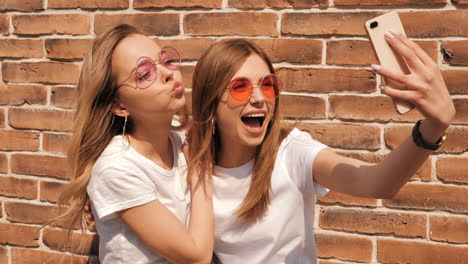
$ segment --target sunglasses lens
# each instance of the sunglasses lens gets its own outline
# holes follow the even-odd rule
[[[151,59],[144,57],[143,57],[138,60],[137,64],[136,83],[138,88],[146,88],[152,84],[156,79],[157,77],[156,66]]]
[[[271,74],[266,76],[262,79],[261,88],[265,96],[270,98],[274,98],[278,97],[282,87],[281,86],[281,80],[275,75]]]
[[[252,85],[250,81],[246,78],[237,78],[232,81],[230,85],[230,92],[232,96],[233,97],[237,100],[242,101],[246,100],[251,96],[252,90]]]
[[[174,70],[178,69],[180,65],[180,56],[178,52],[175,48],[170,47],[166,47],[162,48],[160,54],[160,63],[166,67],[166,68]]]

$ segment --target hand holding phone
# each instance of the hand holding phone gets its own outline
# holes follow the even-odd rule
[[[395,70],[405,74],[410,74],[409,70],[403,58],[392,49],[385,39],[385,32],[393,32],[400,33],[404,36],[406,36],[405,32],[398,14],[396,11],[392,11],[385,14],[366,21],[365,26],[368,35],[374,51],[381,65],[386,68]],[[409,102],[392,98],[393,101],[398,113],[403,114],[413,109],[414,105]],[[385,84],[393,88],[399,89],[403,88],[397,83],[384,78]]]

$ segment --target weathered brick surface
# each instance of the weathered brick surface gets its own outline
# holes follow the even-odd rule
[[[334,5],[342,7],[371,7],[394,6],[442,6],[447,4],[447,0],[415,0],[392,0],[388,1],[374,0],[334,0]]]
[[[0,105],[8,105],[19,106],[24,104],[28,104],[30,105],[34,104],[45,105],[47,101],[47,88],[42,85],[17,85],[12,84],[8,85],[0,85]]]
[[[325,258],[329,258],[333,257],[342,260],[346,260],[364,262],[370,262],[372,254],[372,241],[367,238],[345,236],[326,234],[322,233],[318,233],[315,235],[317,247],[317,256]]]
[[[271,61],[274,62],[285,62],[307,64],[320,64],[322,60],[322,48],[323,44],[321,40],[305,39],[253,39],[252,41],[258,45],[268,54]]]
[[[73,108],[73,107],[75,96],[76,89],[74,87],[60,86],[56,86],[51,88],[51,104],[61,108],[68,108],[66,109]]]
[[[319,204],[328,205],[332,205],[336,204],[356,206],[369,207],[376,207],[377,205],[377,199],[357,197],[332,191],[331,191],[324,196],[319,196],[318,195],[317,200]]]
[[[20,198],[29,199],[35,199],[37,196],[37,181],[30,179],[22,179],[10,177],[0,177],[0,195],[8,197]]]
[[[468,192],[466,192],[466,188],[458,186],[430,185],[424,184],[406,184],[394,198],[383,201],[383,204],[388,207],[395,208],[421,209],[428,210],[441,210],[459,213],[468,213]]]
[[[468,78],[465,77],[468,76],[468,70],[443,70],[442,73],[447,87],[451,94],[468,94]]]
[[[192,13],[184,16],[184,32],[187,34],[196,36],[203,35],[219,35],[223,36],[227,35],[246,36],[278,36],[277,27],[278,14],[272,13],[262,13],[240,12],[231,12],[229,13]],[[249,25],[256,25],[253,27]]]
[[[69,255],[37,250],[18,248],[12,248],[11,252],[11,256],[12,264],[32,264],[55,263],[59,263],[82,264],[88,264],[88,257],[82,256],[73,256]]]
[[[7,172],[8,174],[8,158],[5,153],[0,153],[0,173],[6,174]]]
[[[66,164],[66,160],[64,157],[54,156],[41,155],[23,154],[12,154],[11,159],[11,169],[13,173],[23,174],[52,177],[66,179],[66,172],[67,168]]]
[[[5,113],[4,109],[1,109],[0,107],[0,128],[6,127],[5,126]]]
[[[46,39],[45,44],[46,56],[51,59],[68,59],[66,60],[75,59],[83,59],[91,45],[91,39]]]
[[[321,119],[325,117],[326,113],[326,104],[324,99],[316,97],[303,96],[285,95],[281,95],[281,103],[284,107],[282,112],[284,116],[289,118],[314,119]]]
[[[11,62],[4,62],[2,65],[2,75],[4,81],[15,82],[33,82],[57,84],[74,84],[77,82],[79,73],[79,66],[73,63],[55,62],[23,62],[19,63]]]
[[[190,39],[155,39],[156,43],[161,47],[167,46],[171,46],[175,48],[179,51],[182,60],[191,61],[198,60],[204,51],[211,45],[216,41],[210,38],[192,38]]]
[[[5,15],[0,15],[0,34],[7,35],[8,35],[10,31],[9,28],[10,23],[9,18],[9,16]]]
[[[73,8],[94,9],[124,9],[129,7],[129,0],[48,0],[48,8],[57,9]]]
[[[162,35],[166,36],[169,35],[176,35],[180,33],[179,26],[179,14],[163,13],[152,13],[146,14],[99,14],[95,15],[94,24],[94,30],[97,35],[105,30],[104,29],[117,24],[124,23],[129,24],[135,27],[144,34],[161,36]]]
[[[468,167],[468,158],[464,157],[448,157],[444,158],[439,158],[436,165],[437,171],[437,176],[440,180],[444,182],[455,183],[468,183],[468,173],[467,175]]]
[[[38,227],[28,226],[16,224],[4,223],[0,223],[0,243],[18,246],[33,247],[39,247],[38,238],[38,234],[35,233],[40,229]]]
[[[46,181],[41,181],[40,186],[40,200],[43,201],[51,202],[56,203],[58,200],[61,193],[63,192],[66,185],[65,183],[54,182]]]
[[[143,8],[222,8],[222,0],[190,0],[186,1],[170,0],[163,1],[155,0],[133,0],[133,7],[138,9]]]
[[[66,153],[68,146],[68,142],[70,138],[70,134],[66,134],[60,133],[61,134],[53,133],[45,133],[45,132],[41,135],[43,135],[42,142],[42,148],[44,151],[56,153]]]
[[[444,41],[442,44],[442,51],[445,61],[446,62],[451,65],[458,66],[464,66],[468,65],[468,41],[466,40],[462,40],[458,41]]]
[[[11,16],[15,34],[24,35],[60,34],[81,35],[90,34],[90,15],[74,14],[56,14],[54,15],[17,15]]]
[[[39,58],[43,57],[43,41],[36,39],[0,39],[0,58]]]
[[[381,263],[396,263],[401,264],[405,263],[424,264],[456,263],[465,263],[468,258],[468,251],[466,246],[462,246],[438,244],[416,241],[400,241],[388,239],[379,239],[377,242],[377,260]]]
[[[384,212],[365,210],[361,210],[338,208],[327,208],[320,211],[319,226],[324,229],[373,234],[387,234],[408,237],[425,237],[426,233],[426,215],[419,215],[399,213],[389,212]]]
[[[0,130],[0,150],[5,150],[9,151],[13,150],[28,151],[35,151],[39,150],[39,133],[37,132],[24,131],[6,130]]]
[[[44,0],[2,0],[0,3],[0,10],[19,11],[27,11],[27,12],[43,10],[43,6]]]
[[[304,91],[311,92],[344,92],[348,91],[366,93],[374,92],[376,89],[376,84],[375,75],[370,71],[358,69],[340,69],[302,68],[278,68],[277,73],[283,81],[285,91],[294,92],[300,92]]]
[[[73,233],[71,240],[72,241],[70,245],[67,245],[66,240],[67,242],[67,233],[61,230],[51,229],[44,230],[43,239],[44,244],[50,248],[55,250],[64,251],[75,252],[79,254],[97,254],[97,246],[96,242],[98,241],[96,235],[92,234],[83,235],[79,233]]]
[[[67,131],[71,130],[72,124],[72,112],[68,111],[41,109],[15,108],[11,108],[9,111],[9,123],[11,127],[22,129],[37,129],[42,130],[63,131]]]
[[[445,10],[443,11],[430,11],[408,12],[401,12],[400,15],[406,34],[411,37],[468,37],[468,10]]]
[[[468,217],[460,217],[434,216],[430,216],[430,236],[432,240],[441,241],[446,241],[454,243],[459,243],[468,244]]]
[[[276,8],[306,8],[329,7],[329,0],[228,0],[228,6],[230,7],[242,9],[262,9],[267,7]]]

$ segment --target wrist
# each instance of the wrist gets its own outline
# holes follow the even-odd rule
[[[422,148],[434,151],[440,148],[441,144],[445,141],[445,131],[447,127],[441,126],[432,126],[425,121],[419,120],[415,125],[413,129],[412,134],[413,142],[418,146]]]

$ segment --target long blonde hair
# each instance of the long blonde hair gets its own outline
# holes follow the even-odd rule
[[[253,43],[242,39],[231,39],[218,42],[213,45],[203,54],[198,62],[193,74],[192,101],[192,113],[193,123],[190,147],[189,174],[197,172],[201,175],[212,175],[212,164],[216,164],[216,154],[220,147],[220,140],[213,121],[220,98],[232,77],[251,54],[257,54],[268,66],[271,73],[275,72],[273,66],[265,52]],[[279,96],[276,101],[273,117],[268,125],[265,137],[261,145],[257,147],[255,155],[255,163],[252,174],[252,178],[249,190],[241,205],[236,212],[237,216],[248,221],[259,219],[266,213],[270,200],[270,194],[271,176],[279,145],[289,132],[291,128],[282,128],[279,110]],[[214,136],[211,131],[215,131]]]
[[[59,216],[50,222],[63,222],[69,231],[69,239],[71,235],[71,230],[78,224],[81,228],[82,232],[86,230],[86,223],[83,217],[84,207],[88,200],[86,188],[90,179],[93,165],[114,136],[122,133],[124,124],[126,133],[131,133],[133,129],[131,119],[126,125],[123,118],[116,115],[112,111],[118,95],[118,88],[112,75],[112,55],[117,45],[125,38],[135,34],[140,34],[133,26],[121,24],[110,28],[96,37],[83,62],[75,96],[76,104],[76,111],[74,117],[74,124],[72,137],[69,143],[68,156],[68,173],[70,182],[60,196],[58,203],[63,211]],[[176,129],[185,127],[187,119],[186,110],[179,114],[180,126],[171,128]]]

